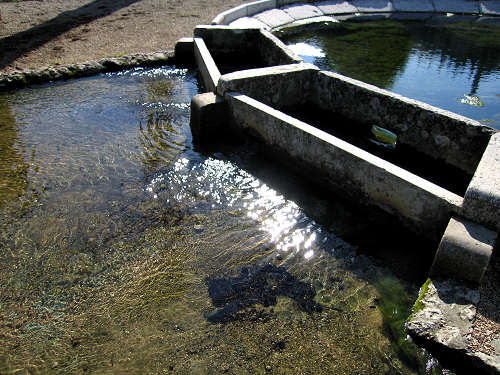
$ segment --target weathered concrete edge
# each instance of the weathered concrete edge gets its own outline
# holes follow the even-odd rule
[[[173,51],[159,51],[151,53],[142,53],[116,57],[110,57],[81,63],[60,65],[44,67],[38,69],[28,70],[6,74],[0,74],[0,91],[24,87],[34,84],[47,83],[45,82],[71,79],[90,76],[101,73],[110,72],[145,66],[157,66],[175,62],[175,55]]]
[[[358,198],[364,199],[364,203],[377,206],[397,216],[408,226],[415,226],[421,229],[423,235],[435,238],[452,215],[460,210],[461,198],[409,172],[310,125],[300,121],[245,95],[234,92],[225,92],[224,97],[230,110],[233,123],[240,128],[249,130],[268,146],[286,154],[292,159],[302,164],[310,166],[315,170],[321,170],[323,175],[317,177],[337,189],[339,184],[349,185],[347,190]]]
[[[222,50],[226,53],[231,52],[238,53],[240,48],[251,49],[250,43],[257,45],[262,51],[260,52],[265,61],[265,63],[272,66],[285,64],[298,63],[304,61],[279,39],[270,32],[262,28],[237,28],[225,25],[197,25],[194,31],[194,36],[202,38],[210,51],[217,53],[217,50]],[[232,50],[228,48],[232,46]]]
[[[437,250],[430,272],[431,276],[445,277],[480,284],[485,273],[488,267],[497,235],[494,231],[490,230],[479,224],[459,217],[452,217],[449,222]]]
[[[214,92],[216,89],[219,79],[221,75],[206,45],[202,38],[196,37],[194,40],[194,49],[195,59],[200,70],[201,75],[204,83],[207,90]]]
[[[482,126],[479,122],[446,110],[391,92],[352,78],[328,71],[321,71],[316,77],[314,88],[316,92],[316,102],[320,107],[341,113],[346,116],[361,121],[368,119],[376,123],[380,122],[385,127],[399,135],[398,139],[425,154],[447,163],[472,175],[477,167],[482,153],[488,144],[490,138],[497,130]],[[418,139],[425,139],[425,142],[419,142]]]
[[[474,175],[465,195],[463,206],[464,215],[477,222],[496,229],[498,232],[500,228],[500,132],[491,136],[490,140],[484,152]]]
[[[240,18],[251,16],[263,11],[275,8],[280,8],[287,5],[298,3],[307,3],[311,4],[320,3],[320,1],[306,0],[262,0],[241,5],[227,10],[219,14],[212,20],[211,24],[228,24]],[[351,4],[357,11],[357,13],[390,12],[404,12],[441,13],[445,10],[440,9],[432,2],[426,1],[420,8],[417,6],[409,6],[396,1],[388,1],[390,10],[384,9],[379,10],[375,9],[364,9]],[[477,10],[473,11],[461,11],[460,14],[475,14],[493,16],[498,15],[483,6],[482,2],[478,2]],[[329,15],[341,14],[343,12],[328,14]]]
[[[371,122],[384,124],[383,126],[396,133],[402,142],[427,155],[434,157],[473,175],[482,153],[495,130],[484,127],[476,121],[429,105],[332,72],[320,71],[315,65],[303,63],[240,71],[222,76],[217,89],[217,94],[222,95],[227,91],[239,91],[272,106],[282,107],[284,101],[291,106],[298,97],[312,101],[325,110],[339,113],[362,122],[368,118]],[[423,132],[429,138],[423,145],[415,141]],[[303,77],[296,74],[305,70],[316,72],[309,77]],[[461,134],[468,134],[468,138],[460,136],[452,136],[457,129],[462,129]],[[267,92],[268,84],[273,84],[272,92]],[[303,80],[302,84],[297,87],[296,80]],[[284,82],[276,83],[280,79]],[[359,118],[362,113],[363,119]],[[464,139],[467,143],[463,144]]]

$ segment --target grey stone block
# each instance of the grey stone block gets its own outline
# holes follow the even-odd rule
[[[310,0],[277,0],[277,6],[275,7],[280,8],[289,5],[299,3],[311,3],[314,1]]]
[[[467,335],[471,328],[476,312],[476,307],[480,297],[478,288],[471,288],[464,286],[462,282],[446,280],[428,280],[422,289],[421,294],[414,308],[415,312],[411,315],[406,324],[406,327],[410,335],[425,342],[431,342],[451,351],[455,350],[463,352],[467,349]]]
[[[498,0],[491,0],[489,1],[482,1],[480,5],[480,12],[481,14],[490,15],[500,15],[500,1]]]
[[[419,1],[411,0],[392,0],[393,6],[395,11],[402,12],[433,12],[435,9],[431,0],[417,0]]]
[[[323,13],[327,15],[344,14],[355,13],[358,11],[357,8],[347,1],[341,0],[330,0],[326,1],[322,1],[315,3],[315,4]]]
[[[300,63],[303,60],[290,49],[279,39],[267,30],[261,28],[260,32],[259,47],[259,52],[267,66],[284,65]]]
[[[275,31],[285,33],[286,35],[290,35],[303,32],[308,31],[323,29],[326,25],[330,26],[333,24],[340,23],[337,19],[331,16],[320,16],[318,17],[314,17],[301,20],[294,21],[294,22],[275,29]]]
[[[434,0],[434,5],[437,12],[450,13],[471,13],[475,14],[479,13],[480,9],[478,1],[459,0]]]
[[[495,133],[491,138],[486,148],[464,197],[463,210],[463,215],[470,219],[488,226],[492,228],[500,229],[500,133]]]
[[[194,63],[194,38],[187,37],[179,39],[174,48],[176,61],[183,63]]]
[[[255,15],[254,18],[255,18],[273,28],[284,25],[290,23],[295,20],[281,9],[271,9]]]
[[[264,68],[235,72],[223,75],[220,80],[217,90],[218,95],[223,96],[228,92],[240,92],[262,101],[268,105],[279,106],[286,104],[297,104],[304,100],[309,84],[312,80],[313,73],[318,71],[317,67],[311,64],[305,64],[294,64],[275,66]]]
[[[455,217],[451,218],[443,236],[434,259],[430,272],[431,276],[436,276],[460,280],[464,280],[479,284],[484,276],[490,260],[497,234],[489,229],[465,219]]]
[[[219,128],[221,123],[224,123],[228,113],[224,101],[213,93],[205,93],[194,96],[191,101],[191,108],[190,125],[193,136],[194,142],[205,141],[218,135],[217,131]]]
[[[194,52],[196,61],[202,77],[202,79],[207,90],[214,92],[217,86],[217,84],[221,75],[215,63],[202,38],[194,38]]]
[[[304,19],[313,17],[322,16],[323,12],[317,7],[309,4],[301,4],[299,5],[290,5],[282,8],[283,11],[296,20]]]
[[[234,21],[229,24],[231,27],[240,28],[256,28],[269,29],[270,27],[257,19],[252,17],[243,17]]]
[[[353,0],[351,3],[357,8],[359,12],[367,13],[382,12],[392,12],[394,9],[391,0]]]
[[[245,5],[247,8],[247,16],[251,16],[264,11],[276,8],[277,6],[277,1],[275,0],[262,0],[260,1],[256,1]]]
[[[227,25],[233,21],[239,19],[237,18],[246,17],[248,14],[247,4],[246,6],[245,4],[228,10],[222,13],[223,17],[221,25],[222,24]]]

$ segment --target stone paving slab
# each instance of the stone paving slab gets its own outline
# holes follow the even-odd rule
[[[419,1],[411,0],[392,0],[394,10],[402,12],[434,12],[434,6],[430,0],[417,0]]]
[[[295,20],[281,9],[271,9],[255,15],[254,18],[255,18],[264,23],[272,28],[274,28],[294,21]]]
[[[310,18],[324,15],[322,11],[317,7],[313,5],[307,4],[300,4],[298,5],[290,5],[282,8],[283,11],[296,20]]]
[[[474,1],[460,0],[435,0],[434,3],[437,12],[450,13],[479,13],[479,2]]]
[[[263,1],[258,1],[250,3],[245,5],[247,8],[247,15],[250,16],[254,15],[261,12],[275,8],[276,8],[277,4],[276,0],[261,0]]]
[[[242,17],[230,23],[229,26],[237,28],[257,28],[270,29],[270,27],[257,19],[252,17]]]
[[[491,15],[500,15],[500,0],[497,0],[493,1],[482,1],[480,5],[480,10],[482,14]]]
[[[393,12],[394,8],[390,0],[353,0],[352,3],[358,10],[360,12],[368,13],[379,12]]]
[[[336,23],[339,21],[335,18],[330,16],[326,16],[321,16],[315,17],[294,21],[291,25],[290,23],[290,27],[299,26],[310,25],[322,23],[322,24],[329,23]]]
[[[277,0],[277,7],[279,8],[290,5],[299,3],[301,4],[313,2],[314,1],[302,0]]]
[[[359,10],[347,1],[339,0],[329,0],[327,1],[323,1],[315,3],[315,4],[324,14],[328,15],[343,14],[355,13]]]

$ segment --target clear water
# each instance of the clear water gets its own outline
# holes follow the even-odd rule
[[[440,366],[407,339],[403,326],[427,265],[419,265],[426,248],[419,244],[418,253],[387,223],[310,189],[284,170],[263,159],[254,145],[235,145],[202,152],[193,148],[188,118],[190,100],[198,91],[195,72],[168,67],[153,69],[138,69],[0,94],[0,323],[0,374],[134,373],[217,374],[221,373],[402,374],[442,373]],[[393,267],[382,266],[385,261],[367,255],[369,251],[401,261]],[[410,274],[409,270],[417,270],[416,275],[402,279],[399,275]]]
[[[286,43],[296,52],[308,62],[315,64],[322,69],[330,70],[433,105],[479,121],[483,124],[500,130],[500,25],[474,22],[439,22],[434,19],[426,22],[389,20],[365,22],[342,22],[330,28],[283,37]]]

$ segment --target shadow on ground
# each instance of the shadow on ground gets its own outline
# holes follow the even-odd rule
[[[105,17],[140,0],[95,0],[79,8],[61,13],[56,17],[43,23],[26,30],[5,38],[0,39],[0,51],[2,51],[0,58],[0,69],[4,68],[20,57],[29,52],[36,49],[62,34],[72,29],[82,25],[87,24],[97,19]]]

